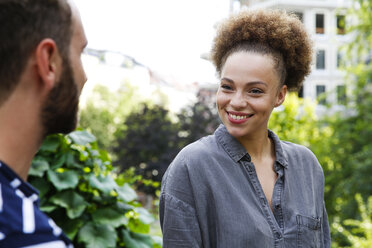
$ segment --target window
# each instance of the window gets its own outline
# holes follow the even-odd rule
[[[316,34],[324,34],[324,14],[316,14]]]
[[[326,97],[324,93],[325,93],[325,85],[317,85],[316,88],[316,93],[317,99],[319,103],[320,104],[325,105],[326,103]]]
[[[293,12],[293,14],[294,14],[298,17],[301,22],[303,22],[303,13],[301,12]]]
[[[347,103],[346,90],[346,86],[344,85],[338,85],[337,88],[337,103],[341,105],[346,105]]]
[[[324,70],[325,68],[325,50],[318,50],[316,54],[316,69],[320,70]]]
[[[337,68],[339,68],[343,66],[343,56],[340,50],[339,52],[338,50],[337,55]]]
[[[303,98],[304,96],[304,90],[303,85],[302,85],[298,92],[298,97]]]
[[[342,35],[344,35],[346,32],[346,27],[345,16],[343,15],[337,15],[337,34]]]

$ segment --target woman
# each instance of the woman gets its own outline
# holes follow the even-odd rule
[[[269,248],[274,247],[330,247],[330,236],[327,215],[323,200],[324,178],[322,169],[313,153],[305,147],[281,140],[267,128],[272,109],[282,104],[288,90],[294,90],[299,88],[305,76],[309,74],[312,55],[311,42],[301,22],[295,17],[279,11],[261,10],[252,12],[243,12],[231,17],[221,24],[215,38],[211,55],[220,79],[220,84],[217,94],[217,104],[218,112],[223,124],[211,135],[193,143],[183,149],[169,167],[163,179],[160,201],[160,219],[163,232],[164,247],[224,247],[228,248],[245,247]]]

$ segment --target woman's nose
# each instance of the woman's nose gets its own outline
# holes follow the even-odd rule
[[[231,100],[230,103],[230,104],[233,108],[238,109],[245,108],[247,104],[246,100],[245,100],[243,95],[241,93],[237,92],[237,93],[233,95]]]

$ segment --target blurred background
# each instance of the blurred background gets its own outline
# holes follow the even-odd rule
[[[143,217],[143,212],[135,210],[126,218],[137,221],[122,223],[131,233],[123,235],[122,244],[126,247],[161,247],[161,233],[157,217],[158,199],[161,179],[168,166],[182,147],[214,131],[220,122],[215,109],[215,95],[218,85],[214,68],[208,58],[216,27],[219,21],[240,10],[262,8],[283,9],[296,15],[304,24],[314,42],[314,55],[311,74],[306,79],[302,88],[288,96],[284,105],[274,111],[270,120],[270,127],[280,138],[307,146],[315,153],[325,173],[325,200],[330,222],[333,242],[331,247],[372,247],[372,62],[372,0],[191,0],[187,1],[167,0],[75,0],[80,11],[89,43],[82,57],[88,80],[83,92],[80,107],[80,127],[92,134],[96,149],[105,152],[104,160],[108,167],[104,170],[120,185],[129,185],[136,193],[134,206],[141,206],[152,214],[152,222]],[[101,193],[106,179],[100,179],[101,184],[89,182]],[[79,149],[84,151],[90,147],[82,145]],[[81,240],[72,235],[78,245]],[[146,240],[147,235],[151,235],[152,241]],[[102,223],[113,223],[107,220]]]

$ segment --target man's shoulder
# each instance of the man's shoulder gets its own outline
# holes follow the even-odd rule
[[[26,193],[22,191],[22,186],[26,183],[16,179],[9,181],[5,175],[0,172],[0,247],[35,247],[39,248],[46,247],[50,248],[59,247],[63,248],[68,247],[71,243],[58,226],[44,213],[38,208],[38,197],[36,193],[26,197]]]

